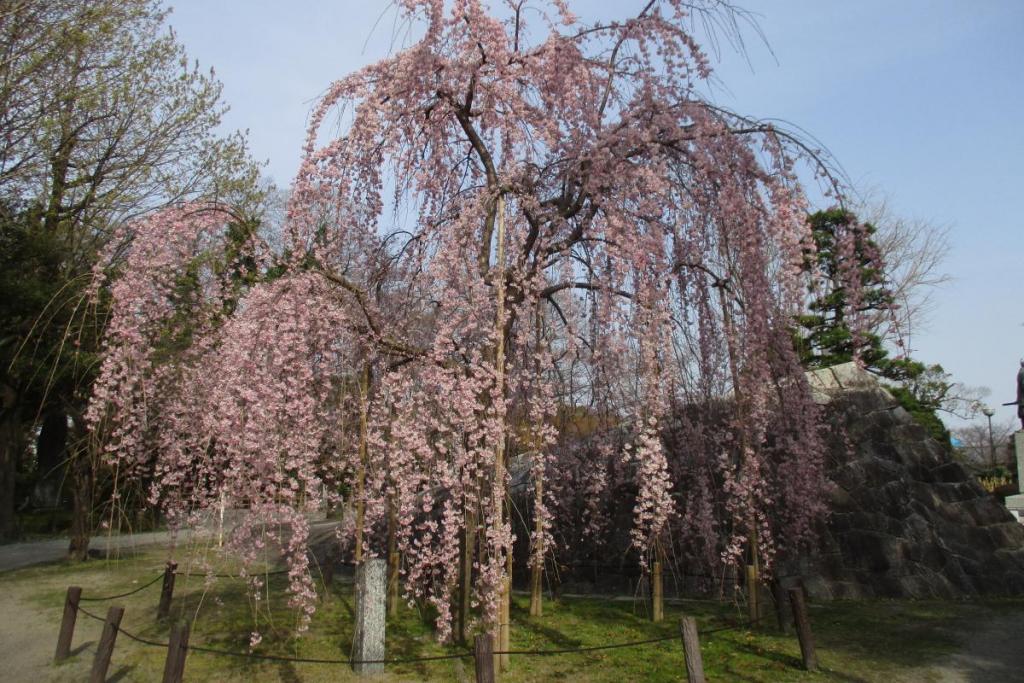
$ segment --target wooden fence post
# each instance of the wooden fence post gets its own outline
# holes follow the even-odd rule
[[[190,627],[186,620],[173,625],[171,629],[163,677],[163,683],[182,683],[183,675],[187,655]]]
[[[800,646],[804,668],[808,671],[817,671],[817,662],[814,642],[807,613],[803,590],[799,588],[791,588],[788,592],[792,607],[793,615]]]
[[[108,611],[94,659],[90,677],[90,683],[105,683],[120,623],[124,613],[124,607],[111,606]]]
[[[475,650],[474,654],[475,660],[476,683],[495,683],[494,665],[493,644],[494,639],[493,634],[487,633],[475,635]]]
[[[166,565],[163,580],[161,594],[157,613],[158,619],[165,619],[169,614],[173,594],[177,563],[168,561]]]
[[[70,649],[77,617],[77,612],[82,590],[79,586],[71,586],[67,590],[62,620],[58,638],[54,661],[59,662],[70,656]]]
[[[680,628],[683,644],[688,683],[705,683],[705,678],[697,626],[694,617],[684,616],[680,622]]]

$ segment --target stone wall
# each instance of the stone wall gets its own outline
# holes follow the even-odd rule
[[[946,598],[981,595],[1024,594],[1024,527],[953,458],[948,447],[934,440],[881,388],[862,377],[849,382],[856,373],[845,369],[848,381],[812,378],[826,407],[830,422],[829,469],[836,488],[830,493],[831,515],[824,525],[818,555],[791,562],[786,572],[802,575],[810,592],[820,597],[877,597]]]

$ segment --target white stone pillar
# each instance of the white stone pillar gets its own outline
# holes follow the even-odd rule
[[[356,570],[356,617],[352,659],[354,672],[361,674],[370,674],[382,672],[384,668],[383,663],[364,664],[359,662],[370,660],[382,660],[385,656],[386,593],[386,560],[379,558],[366,559]]]

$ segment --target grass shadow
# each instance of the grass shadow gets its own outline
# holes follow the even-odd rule
[[[526,618],[514,621],[514,627],[522,628],[535,634],[543,638],[552,643],[559,648],[575,648],[584,646],[583,642],[577,639],[567,636],[559,630],[542,624],[535,619]]]
[[[106,679],[107,683],[118,683],[118,682],[126,679],[128,675],[137,668],[133,665],[122,665],[111,675]]]

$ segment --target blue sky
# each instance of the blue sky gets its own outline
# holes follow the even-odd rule
[[[937,292],[927,327],[916,332],[912,343],[920,360],[941,363],[959,382],[992,388],[991,404],[1014,400],[1014,376],[1024,350],[1024,111],[1024,2],[1018,0],[920,0],[840,2],[836,0],[734,0],[736,4],[756,14],[771,51],[749,30],[746,58],[725,45],[712,62],[719,82],[712,95],[719,104],[758,118],[779,118],[799,125],[829,148],[858,190],[884,195],[894,215],[948,227],[951,250],[944,268],[953,278]],[[308,111],[332,80],[386,55],[392,43],[394,12],[385,12],[389,2],[281,2],[277,0],[169,0],[174,9],[170,22],[193,59],[215,68],[231,110],[224,121],[228,129],[248,129],[254,156],[268,161],[267,174],[286,187],[297,167]],[[569,4],[584,18],[624,16],[645,4],[637,0],[578,0]],[[1014,409],[998,407],[997,419],[1010,419]]]

